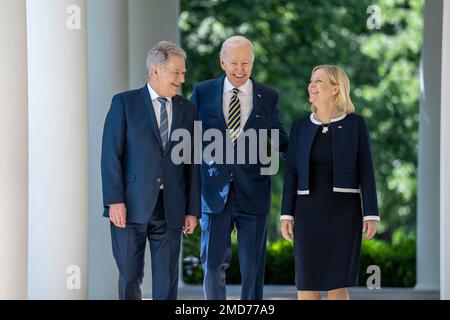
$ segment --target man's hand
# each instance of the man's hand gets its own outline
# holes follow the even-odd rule
[[[290,242],[293,242],[293,221],[288,219],[283,219],[282,218],[280,227],[283,238]]]
[[[125,228],[126,224],[126,207],[124,203],[120,203],[118,204],[111,204],[109,207],[109,216],[111,221],[116,227],[121,228]]]
[[[197,224],[197,216],[187,215],[185,217],[185,224],[182,229],[185,234],[192,234],[194,231]]]

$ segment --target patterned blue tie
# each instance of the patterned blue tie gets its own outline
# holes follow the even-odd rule
[[[169,101],[165,98],[159,97],[157,99],[160,103],[161,104],[160,113],[160,125],[159,127],[162,144],[164,150],[165,150],[168,140],[168,117],[166,107],[166,103]]]

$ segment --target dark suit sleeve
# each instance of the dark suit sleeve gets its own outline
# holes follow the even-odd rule
[[[196,106],[198,106],[198,94],[197,85],[194,89],[194,90],[190,98],[190,102]],[[197,118],[197,113],[196,116]]]
[[[361,116],[359,123],[359,148],[358,153],[359,173],[363,207],[363,216],[379,216],[378,208],[376,188],[374,169],[372,157],[370,137],[365,120]]]
[[[104,207],[108,207],[110,204],[121,203],[125,203],[123,178],[122,159],[124,148],[126,124],[123,105],[119,96],[115,96],[112,101],[110,109],[106,117],[103,133],[101,163],[101,168],[103,195],[103,203]]]
[[[284,128],[280,117],[279,106],[278,107],[279,96],[277,92],[274,105],[272,111],[272,128],[270,129],[274,129],[279,130],[279,139],[278,143],[277,148],[276,150],[281,153],[282,158],[285,159],[286,157],[286,153],[288,146],[288,136]]]
[[[201,150],[198,144],[202,142],[194,140],[202,137],[200,131],[200,136],[197,137],[194,132],[194,121],[197,121],[197,109],[196,104],[192,105],[193,111],[191,114],[191,119],[192,127],[190,128],[191,138],[191,164],[186,164],[185,173],[188,179],[187,178],[188,183],[186,184],[187,190],[186,189],[187,201],[186,214],[192,215],[196,216],[201,217],[201,196],[200,173],[200,166],[196,160],[195,153],[193,153],[197,150]],[[193,146],[197,144],[198,148],[197,149]]]
[[[297,174],[295,162],[296,154],[296,150],[295,146],[297,137],[297,122],[294,122],[289,137],[290,141],[289,145],[287,149],[287,154],[285,164],[285,172],[284,181],[282,202],[281,211],[281,215],[287,215],[294,216],[296,198],[297,190]]]

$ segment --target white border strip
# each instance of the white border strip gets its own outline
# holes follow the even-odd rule
[[[369,216],[364,216],[363,219],[365,221],[375,220],[376,221],[380,221],[380,217],[379,216],[367,215]]]
[[[333,187],[333,191],[335,192],[350,193],[360,193],[360,190],[359,189],[343,188]]]
[[[315,113],[311,113],[310,116],[310,118],[311,122],[317,125],[322,125],[322,122],[319,121],[314,117]],[[330,122],[336,122],[341,120],[345,118],[348,115],[345,113],[340,116],[339,117],[330,119]]]

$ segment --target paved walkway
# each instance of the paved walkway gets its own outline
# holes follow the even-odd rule
[[[355,287],[349,289],[350,297],[354,300],[437,300],[440,298],[439,291],[430,291],[416,290],[412,288],[382,288],[378,290],[372,290],[362,287]],[[269,285],[264,286],[264,296],[266,300],[293,300],[297,299],[297,295],[295,286]],[[203,296],[202,287],[199,285],[186,285],[179,289],[178,298],[180,300],[203,300]],[[227,295],[229,300],[237,300],[240,296],[240,286],[236,285],[229,285],[227,288]]]

